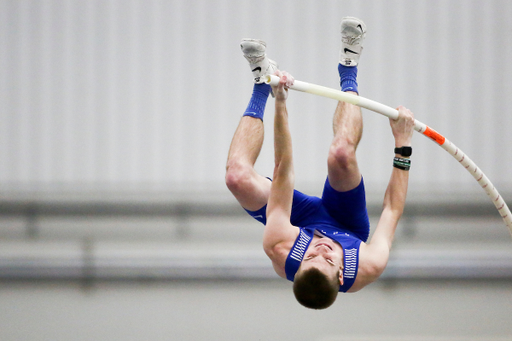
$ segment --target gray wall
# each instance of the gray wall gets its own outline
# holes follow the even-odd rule
[[[512,198],[512,153],[508,131],[512,123],[508,101],[512,88],[512,0],[282,1],[199,1],[0,0],[0,340],[374,340],[511,340],[512,326],[507,320],[512,312],[512,241],[497,212],[493,216],[475,207],[495,209],[472,177],[453,158],[428,139],[416,133],[408,209],[433,213],[406,217],[398,228],[391,274],[359,293],[344,296],[328,311],[316,312],[299,307],[291,294],[290,283],[275,280],[261,248],[262,227],[243,215],[224,185],[224,166],[231,137],[252,93],[251,74],[238,46],[242,37],[266,39],[269,56],[298,79],[338,89],[339,22],[342,16],[358,16],[367,23],[368,32],[359,72],[360,95],[394,107],[402,104],[414,111],[418,119],[437,130],[466,152],[480,167],[509,202]],[[334,101],[299,93],[291,93],[289,106],[298,189],[317,195],[324,183]],[[365,131],[358,151],[371,205],[379,206],[389,177],[393,143],[387,118],[364,111]],[[178,268],[214,250],[219,271],[226,271],[226,254],[248,257],[258,280],[218,275],[204,279],[199,272],[185,280],[158,274],[169,266]],[[266,142],[256,167],[267,176],[272,173],[272,98],[266,116]],[[97,256],[109,281],[82,276],[83,262],[90,276]],[[441,277],[428,261],[418,268],[422,255],[429,255],[445,272]],[[399,277],[411,254],[414,276]],[[491,279],[475,271],[493,265]],[[124,277],[110,271],[136,271]],[[459,271],[457,276],[450,275],[450,267]],[[58,278],[69,269],[70,278]],[[146,281],[136,280],[141,272]],[[36,276],[22,275],[29,270]]]
[[[0,286],[0,339],[5,340],[48,340],[57,341],[78,340],[241,340],[388,341],[435,341],[462,340],[479,341],[510,340],[512,329],[509,322],[512,289],[510,284],[430,283],[400,283],[374,284],[358,294],[340,296],[336,305],[325,311],[313,311],[302,308],[294,299],[288,283],[280,281],[259,283],[209,283],[100,285],[88,290],[76,285]]]
[[[252,88],[250,71],[238,47],[242,37],[257,37],[267,40],[269,56],[300,80],[338,88],[337,68],[340,18],[346,15],[359,16],[367,22],[368,32],[359,75],[361,95],[393,107],[403,104],[415,112],[418,119],[442,133],[468,154],[501,190],[512,190],[512,182],[507,172],[512,166],[508,129],[512,123],[507,97],[512,87],[511,1],[426,1],[168,1],[2,1],[0,5],[0,101],[2,105],[0,113],[0,182],[3,189],[37,188],[140,188],[157,192],[187,185],[205,189],[223,190],[224,163],[231,136],[248,101]],[[321,184],[325,175],[327,150],[331,136],[331,118],[335,105],[333,101],[295,93],[290,98],[291,123],[294,139],[298,185],[312,187]],[[460,166],[428,139],[418,135],[414,141],[416,158],[411,178],[413,191],[449,187],[458,191],[477,186]],[[367,181],[380,188],[388,181],[391,137],[386,119],[368,111],[365,115],[365,135],[360,148],[361,167]],[[272,174],[272,143],[267,143],[258,166],[263,173]],[[273,138],[268,124],[267,142]]]

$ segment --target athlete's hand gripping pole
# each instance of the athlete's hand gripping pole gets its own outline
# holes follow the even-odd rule
[[[458,161],[469,171],[491,199],[499,212],[509,230],[512,236],[512,215],[506,203],[492,183],[487,177],[479,168],[464,152],[443,136],[420,121],[415,120],[414,130],[428,137],[437,143]],[[291,89],[333,99],[353,104],[365,108],[393,119],[398,118],[398,111],[390,107],[366,98],[326,87],[296,80],[290,88]],[[266,75],[265,83],[275,86],[279,81],[279,77],[272,75]]]

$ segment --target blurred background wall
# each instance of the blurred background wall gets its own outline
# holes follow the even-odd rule
[[[244,214],[224,185],[225,161],[231,138],[252,93],[251,73],[238,45],[243,37],[261,38],[267,42],[267,54],[297,79],[338,89],[339,22],[343,16],[358,16],[369,27],[358,75],[361,95],[393,107],[404,104],[422,121],[450,139],[478,164],[510,204],[512,197],[511,109],[508,101],[512,91],[512,2],[505,0],[234,1],[0,0],[0,340],[149,340],[169,339],[268,340],[276,339],[341,340],[363,337],[371,341],[402,336],[443,340],[512,338],[512,328],[506,318],[512,311],[512,260],[510,236],[497,211],[470,174],[432,141],[416,133],[408,205],[397,234],[395,250],[384,278],[360,293],[342,296],[336,306],[324,312],[311,312],[296,304],[288,282],[277,280],[261,248],[262,227]],[[326,174],[326,158],[331,138],[334,101],[300,93],[291,93],[289,103],[297,188],[310,194],[320,194]],[[387,119],[364,110],[364,136],[357,153],[365,180],[372,223],[376,222],[391,169],[393,141]],[[270,98],[266,115],[266,141],[256,168],[264,175],[273,174],[272,102]]]

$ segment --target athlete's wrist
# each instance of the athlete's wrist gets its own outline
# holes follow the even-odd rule
[[[411,139],[407,139],[395,138],[395,147],[398,148],[404,147],[407,146],[411,146]]]
[[[276,96],[275,103],[276,107],[279,106],[286,106],[286,98],[278,98],[277,94]]]

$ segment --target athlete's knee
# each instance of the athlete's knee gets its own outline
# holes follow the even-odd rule
[[[351,141],[344,139],[340,139],[333,142],[330,147],[328,159],[328,167],[334,167],[343,169],[347,169],[356,165],[357,165],[356,154],[356,144]]]
[[[226,169],[225,182],[229,190],[234,194],[243,192],[248,190],[252,183],[252,176],[254,171],[250,165],[240,162],[235,161],[231,161],[227,163]]]

